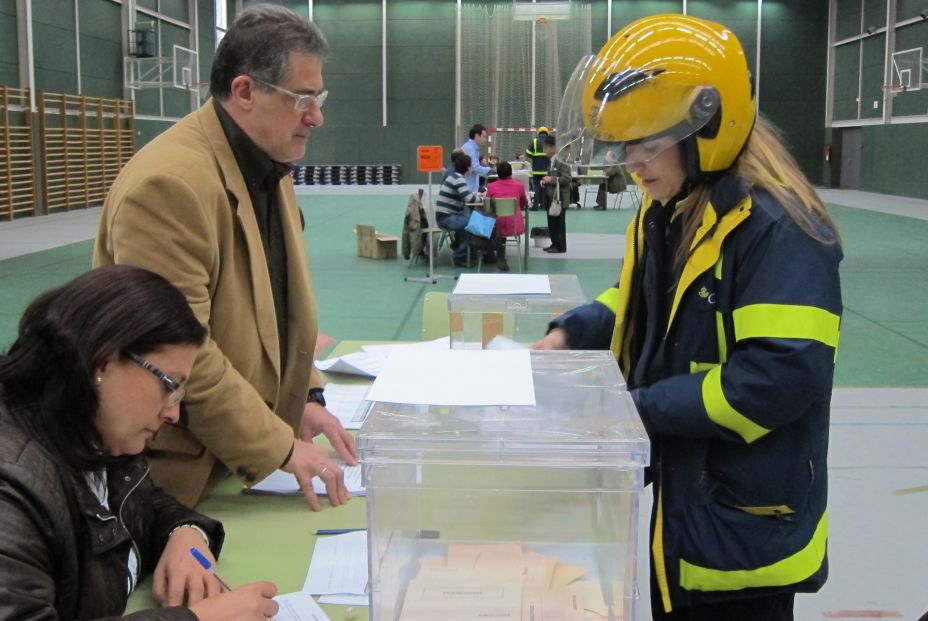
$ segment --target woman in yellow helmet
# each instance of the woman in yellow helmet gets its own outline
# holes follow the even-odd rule
[[[638,20],[616,34],[596,56],[581,61],[566,90],[558,121],[559,147],[586,163],[601,163],[608,151],[620,159],[644,189],[643,205],[627,229],[625,257],[618,286],[554,321],[538,348],[613,348],[652,441],[651,597],[653,618],[725,620],[793,619],[794,594],[819,590],[827,575],[826,467],[829,406],[842,307],[838,271],[842,255],[837,232],[820,199],[767,122],[756,116],[752,84],[743,51],[735,35],[719,24],[681,15],[660,15]]]

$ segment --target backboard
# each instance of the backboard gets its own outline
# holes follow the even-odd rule
[[[919,47],[892,53],[892,64],[891,85],[897,87],[906,92],[922,89],[922,82],[924,68],[923,61],[923,48]]]

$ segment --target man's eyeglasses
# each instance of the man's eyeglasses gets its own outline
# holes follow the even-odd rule
[[[321,109],[329,93],[326,89],[316,94],[298,94],[278,86],[256,78],[252,78],[257,82],[276,91],[280,92],[289,96],[294,100],[294,109],[299,112],[306,112],[315,107]]]
[[[161,382],[167,393],[167,403],[169,407],[173,407],[179,404],[185,395],[185,388],[181,383],[175,380],[156,367],[146,359],[131,352],[127,352],[127,356],[139,365],[157,377]]]

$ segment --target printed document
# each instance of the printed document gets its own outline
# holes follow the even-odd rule
[[[332,373],[340,373],[365,377],[377,377],[382,365],[382,357],[364,352],[357,352],[334,358],[323,360],[317,360],[314,365],[321,371]]]
[[[271,621],[331,621],[325,613],[318,605],[311,596],[301,592],[296,592],[277,596],[273,598],[279,605],[279,612],[271,618]]]
[[[333,415],[337,417],[345,429],[360,429],[369,411],[369,407],[362,407],[362,404],[367,404],[365,398],[369,385],[352,385],[336,384],[331,382],[325,385],[324,395],[326,402],[326,407]]]
[[[245,489],[243,493],[281,495],[298,495],[303,493],[295,476],[282,470],[277,470],[266,478],[252,487]],[[361,475],[361,465],[353,466],[347,466],[342,460],[333,460],[343,470],[346,489],[352,496],[364,496],[366,491],[362,484]],[[313,491],[318,495],[326,495],[326,489],[324,483],[319,477],[312,477]]]
[[[357,531],[340,535],[321,537],[316,540],[310,565],[302,591],[307,594],[316,595],[324,595],[347,594],[362,595],[366,593],[368,580],[367,531]]]

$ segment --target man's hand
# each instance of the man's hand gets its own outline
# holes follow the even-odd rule
[[[531,349],[540,350],[561,350],[568,349],[569,345],[566,331],[562,328],[555,328],[549,332],[546,336],[531,346]]]
[[[312,442],[315,437],[321,433],[327,438],[335,451],[347,464],[352,466],[357,465],[356,454],[356,447],[354,437],[346,430],[342,426],[339,420],[320,404],[315,402],[310,402],[305,405],[299,430],[299,438],[306,442]]]
[[[345,503],[351,498],[345,487],[343,472],[329,457],[325,450],[311,443],[296,438],[291,457],[282,469],[294,475],[297,479],[307,501],[314,511],[321,511],[321,506],[319,500],[313,490],[312,483],[312,478],[317,475],[324,483],[331,506],[338,506]]]
[[[201,601],[189,607],[199,621],[266,621],[278,613],[278,605],[272,598],[277,592],[276,586],[269,582],[256,582],[241,586],[232,590]]]
[[[191,528],[179,528],[170,536],[155,570],[153,578],[153,597],[161,606],[178,606],[184,604],[185,596],[188,606],[204,599],[220,593],[221,586],[214,576],[203,568],[189,552],[190,548],[195,547],[213,564],[215,560],[199,532]]]

